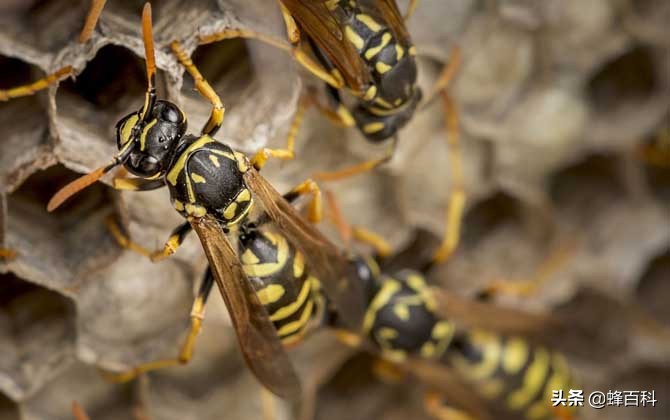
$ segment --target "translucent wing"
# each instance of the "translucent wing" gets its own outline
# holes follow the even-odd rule
[[[320,233],[318,229],[308,222],[252,167],[245,174],[245,180],[248,186],[262,203],[267,214],[291,243],[303,253],[310,268],[321,282],[327,295],[333,300],[340,316],[347,327],[354,331],[358,331],[365,312],[365,306],[364,295],[358,283],[351,280],[349,260],[339,249]]]
[[[410,46],[411,42],[409,33],[406,28],[404,20],[394,0],[373,0],[374,7],[378,10],[383,20],[389,27],[400,44],[406,46]]]
[[[235,329],[242,353],[249,367],[261,383],[270,391],[283,398],[297,400],[301,396],[300,382],[284,349],[273,325],[240,264],[238,257],[217,221],[211,215],[190,222],[197,233],[210,263],[213,275],[226,304]]]
[[[326,55],[342,75],[348,87],[354,91],[363,93],[371,78],[369,70],[358,54],[354,46],[344,35],[340,23],[327,7],[325,2],[320,0],[280,0],[289,11],[302,30],[313,39],[315,43]]]

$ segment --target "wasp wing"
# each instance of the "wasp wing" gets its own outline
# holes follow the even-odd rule
[[[190,222],[199,237],[210,264],[212,272],[227,307],[234,326],[242,353],[249,367],[261,383],[270,391],[283,398],[297,400],[301,396],[300,382],[263,305],[260,302],[256,293],[243,270],[238,257],[216,219],[208,215]]]
[[[356,93],[362,94],[371,80],[371,76],[369,70],[359,55],[353,44],[344,35],[340,22],[328,8],[325,1],[319,0],[280,0],[296,21],[300,29],[304,31],[325,54],[342,75],[348,87]]]
[[[245,174],[245,180],[248,186],[262,203],[266,213],[293,245],[297,247],[304,255],[311,270],[321,282],[327,295],[333,300],[338,311],[338,315],[352,331],[358,331],[362,323],[365,311],[365,303],[364,296],[359,283],[350,281],[352,268],[347,257],[315,227],[306,220],[252,167]]]

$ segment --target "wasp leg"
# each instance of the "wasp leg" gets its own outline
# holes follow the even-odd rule
[[[181,224],[174,229],[168,239],[165,243],[163,248],[152,252],[140,245],[132,241],[120,228],[112,215],[106,219],[107,228],[114,237],[120,246],[147,257],[151,259],[151,261],[156,262],[167,258],[176,252],[176,251],[183,242],[188,234],[192,231],[192,225],[188,222]]]
[[[72,66],[66,66],[34,82],[5,90],[0,90],[0,102],[16,98],[32,95],[39,91],[47,88],[63,79],[73,75],[74,70]]]
[[[104,8],[106,0],[92,0],[90,8],[86,18],[84,26],[81,31],[79,37],[79,42],[84,43],[88,41],[91,37],[98,21],[101,13]]]
[[[199,40],[201,44],[205,44],[227,39],[241,38],[248,39],[254,39],[265,43],[287,52],[301,65],[312,74],[323,81],[337,89],[344,87],[344,80],[336,73],[331,73],[306,53],[301,46],[300,33],[294,20],[288,11],[280,4],[290,44],[283,41],[256,31],[244,29],[227,29],[204,36],[200,36]]]
[[[375,358],[372,365],[372,369],[374,374],[378,379],[387,384],[399,384],[403,382],[407,376],[405,371],[404,371],[396,364],[388,361],[381,358]]]
[[[5,260],[10,260],[16,258],[17,254],[14,250],[6,248],[0,248],[0,258],[7,259]]]
[[[75,419],[76,420],[90,420],[90,418],[85,411],[81,405],[76,401],[72,401],[72,412]]]
[[[437,392],[427,392],[424,398],[424,405],[428,414],[438,420],[474,420],[474,418],[463,411],[451,407],[446,404],[443,395]]]
[[[323,217],[323,212],[322,193],[317,183],[310,179],[307,179],[287,193],[283,195],[284,199],[291,203],[301,196],[308,194],[313,195],[307,207],[308,218],[311,222],[316,223],[320,222]]]
[[[167,359],[150,362],[139,365],[128,371],[119,373],[115,373],[104,371],[102,373],[107,380],[118,383],[130,381],[139,375],[147,372],[155,370],[187,363],[192,359],[196,340],[201,328],[204,319],[206,303],[214,283],[214,278],[209,267],[204,275],[203,280],[197,295],[194,301],[190,315],[190,326],[188,334],[181,347],[178,356],[173,359]]]
[[[574,254],[575,250],[575,245],[571,243],[567,243],[559,246],[539,265],[534,274],[530,279],[513,280],[509,279],[500,279],[494,280],[488,284],[486,288],[480,293],[480,298],[485,299],[493,296],[502,294],[529,297],[536,293],[540,288],[544,284],[562,267],[569,261]]]
[[[452,183],[452,188],[448,202],[446,218],[444,238],[442,243],[433,256],[433,263],[442,263],[448,259],[457,247],[460,240],[460,233],[466,198],[463,186],[463,179],[461,163],[459,119],[457,110],[449,95],[443,90],[441,94],[444,103],[447,132],[447,138],[448,152]]]
[[[263,420],[276,420],[276,408],[275,399],[274,395],[263,387],[261,387],[260,392],[261,405],[262,415]]]
[[[656,137],[651,144],[640,145],[635,151],[637,156],[644,162],[649,165],[666,168],[670,167],[670,126],[661,128]]]
[[[449,61],[443,68],[440,75],[428,94],[425,97],[421,106],[422,109],[430,105],[437,96],[439,94],[447,89],[461,65],[462,61],[462,57],[460,47],[454,46],[451,51]]]
[[[212,104],[212,110],[209,118],[202,130],[202,135],[214,135],[220,127],[223,121],[225,110],[221,100],[219,96],[199,71],[178,41],[173,41],[170,46],[173,52],[176,56],[178,60],[186,70],[194,79],[196,90]]]
[[[419,3],[419,0],[410,0],[407,10],[404,16],[403,15],[404,20],[407,20],[411,18],[411,17],[414,13]]]
[[[383,157],[377,159],[373,159],[335,171],[317,172],[313,174],[314,179],[323,182],[336,181],[341,180],[365,173],[373,170],[379,166],[390,161],[394,154],[397,144],[397,137],[394,137],[386,152]]]

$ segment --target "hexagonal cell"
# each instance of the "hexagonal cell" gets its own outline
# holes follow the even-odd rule
[[[194,52],[193,61],[221,98],[226,108],[226,113],[222,128],[216,137],[246,152],[252,152],[265,145],[277,129],[290,121],[299,95],[299,86],[290,56],[284,52],[256,41],[248,41],[233,39],[200,46]],[[189,118],[190,125],[189,132],[198,133],[209,116],[211,104],[193,90],[193,79],[185,73],[184,78],[184,86],[181,91],[184,96],[184,109]],[[286,75],[278,78],[277,74]]]
[[[20,182],[26,167],[31,165],[45,150],[48,132],[48,117],[45,103],[46,93],[41,92],[36,95],[11,100],[7,102],[0,102],[0,124],[3,128],[3,134],[0,146],[0,183],[10,188],[14,186]],[[17,59],[0,56],[0,89],[8,89],[31,82],[44,76],[44,73],[23,61]]]
[[[101,419],[106,420],[139,418],[134,416],[138,409],[143,407],[138,395],[137,384],[133,383],[121,385],[108,383],[103,379],[96,368],[78,362],[69,364],[60,375],[54,378],[42,388],[40,392],[23,402],[20,406],[22,420],[40,420],[44,419],[69,420],[73,418],[72,409],[72,402],[76,401],[93,420]]]
[[[498,191],[490,196],[474,204],[463,217],[461,242],[464,247],[472,247],[482,240],[493,231],[506,225],[511,224],[519,224],[522,220],[522,204],[514,197],[501,191]]]
[[[643,308],[654,316],[658,320],[666,324],[670,324],[670,309],[667,304],[667,296],[670,295],[670,283],[667,281],[670,276],[670,248],[668,250],[655,256],[650,260],[639,281],[637,288],[637,298]]]
[[[594,154],[588,156],[576,163],[554,173],[548,180],[548,186],[549,192],[556,207],[578,213],[582,221],[588,223],[590,219],[606,209],[614,202],[623,200],[627,194],[621,170],[621,161],[613,155]]]
[[[158,263],[152,263],[145,257],[127,250],[116,263],[89,276],[81,286],[76,300],[78,313],[77,326],[78,335],[77,352],[80,359],[112,371],[122,371],[130,369],[141,363],[175,357],[187,330],[189,310],[193,297],[193,281],[200,278],[174,258]]]
[[[593,141],[606,148],[629,146],[639,134],[652,128],[667,110],[668,92],[668,79],[664,74],[668,55],[657,49],[638,44],[632,46],[620,55],[603,64],[587,81],[586,92],[594,111],[589,134]]]
[[[142,106],[147,85],[144,61],[127,48],[114,45],[107,45],[98,51],[94,59],[88,63],[83,72],[77,76],[76,80],[67,80],[62,83],[56,95],[57,112],[55,119],[55,126],[61,141],[58,145],[57,152],[61,160],[79,165],[83,165],[83,169],[91,169],[110,159],[116,151],[115,140],[115,125],[124,115],[136,111]]]
[[[23,3],[14,8],[7,5],[8,9],[2,16],[2,23],[0,31],[7,45],[16,51],[26,55],[45,56],[58,51],[69,43],[75,40],[83,25],[85,16],[88,10],[89,2],[73,2],[66,0],[60,0],[13,2],[16,3]]]
[[[19,252],[18,259],[9,263],[14,271],[36,283],[71,295],[76,293],[77,284],[81,279],[77,277],[109,263],[120,254],[120,249],[107,230],[104,221],[106,217],[114,212],[114,200],[110,189],[99,182],[83,191],[52,213],[46,212],[46,205],[50,197],[64,185],[80,175],[57,165],[46,170],[37,172],[30,177],[15,191],[8,196],[8,227],[7,242]]]
[[[31,284],[12,274],[1,274],[0,279],[3,286],[0,290],[0,342],[3,349],[3,356],[0,361],[0,389],[15,401],[22,400],[33,394],[63,368],[73,358],[75,337],[74,322],[75,315],[73,303],[62,295]]]

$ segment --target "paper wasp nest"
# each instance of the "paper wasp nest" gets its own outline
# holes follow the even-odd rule
[[[528,278],[554,248],[569,243],[574,255],[532,298],[500,298],[500,304],[543,310],[568,305],[603,332],[622,335],[626,351],[613,363],[595,367],[590,387],[655,390],[661,408],[636,412],[635,419],[666,419],[670,400],[668,348],[629,338],[621,320],[607,305],[577,293],[586,287],[626,305],[636,305],[666,327],[670,325],[667,303],[670,291],[670,169],[648,164],[635,152],[670,124],[670,3],[660,0],[526,1],[423,0],[407,25],[420,52],[420,82],[426,93],[457,44],[464,59],[450,90],[461,116],[461,147],[468,202],[461,247],[433,279],[456,293],[473,294],[494,278]],[[53,214],[44,210],[49,197],[69,180],[106,162],[115,151],[114,126],[119,118],[141,106],[146,82],[139,19],[142,1],[109,0],[92,39],[84,45],[77,42],[89,1],[44,0],[0,3],[0,89],[28,82],[70,63],[78,76],[37,95],[0,104],[0,244],[18,251],[17,259],[0,263],[0,419],[69,419],[72,399],[82,404],[93,419],[157,418],[163,419],[260,418],[260,390],[241,362],[226,311],[215,291],[192,364],[153,373],[127,385],[108,384],[97,369],[121,370],[145,361],[174,356],[186,331],[188,312],[206,260],[192,237],[174,257],[157,265],[118,247],[104,225],[108,215],[117,215],[136,241],[151,247],[161,244],[180,219],[169,204],[166,191],[118,194],[103,183],[92,187]],[[283,37],[281,18],[273,2],[254,0],[188,1],[165,0],[154,4],[159,93],[183,106],[193,132],[208,118],[208,103],[197,95],[166,46],[175,38],[182,41],[226,105],[226,118],[218,138],[246,152],[283,144],[302,89],[315,82],[281,52],[254,42],[232,40],[195,48],[197,35],[225,28],[251,28]],[[393,162],[373,173],[325,187],[334,191],[348,220],[379,232],[400,248],[418,226],[441,236],[451,183],[442,109],[438,99],[403,128]],[[390,386],[359,373],[371,362],[360,355],[336,375],[348,352],[333,346],[330,337],[319,333],[292,354],[309,390],[326,381],[313,408],[316,418],[425,418],[416,387]],[[334,169],[384,153],[384,147],[370,146],[356,131],[333,127],[313,109],[308,111],[297,141],[296,160],[268,166],[266,174],[281,192],[319,170]],[[630,410],[585,411],[585,418],[629,419]]]

